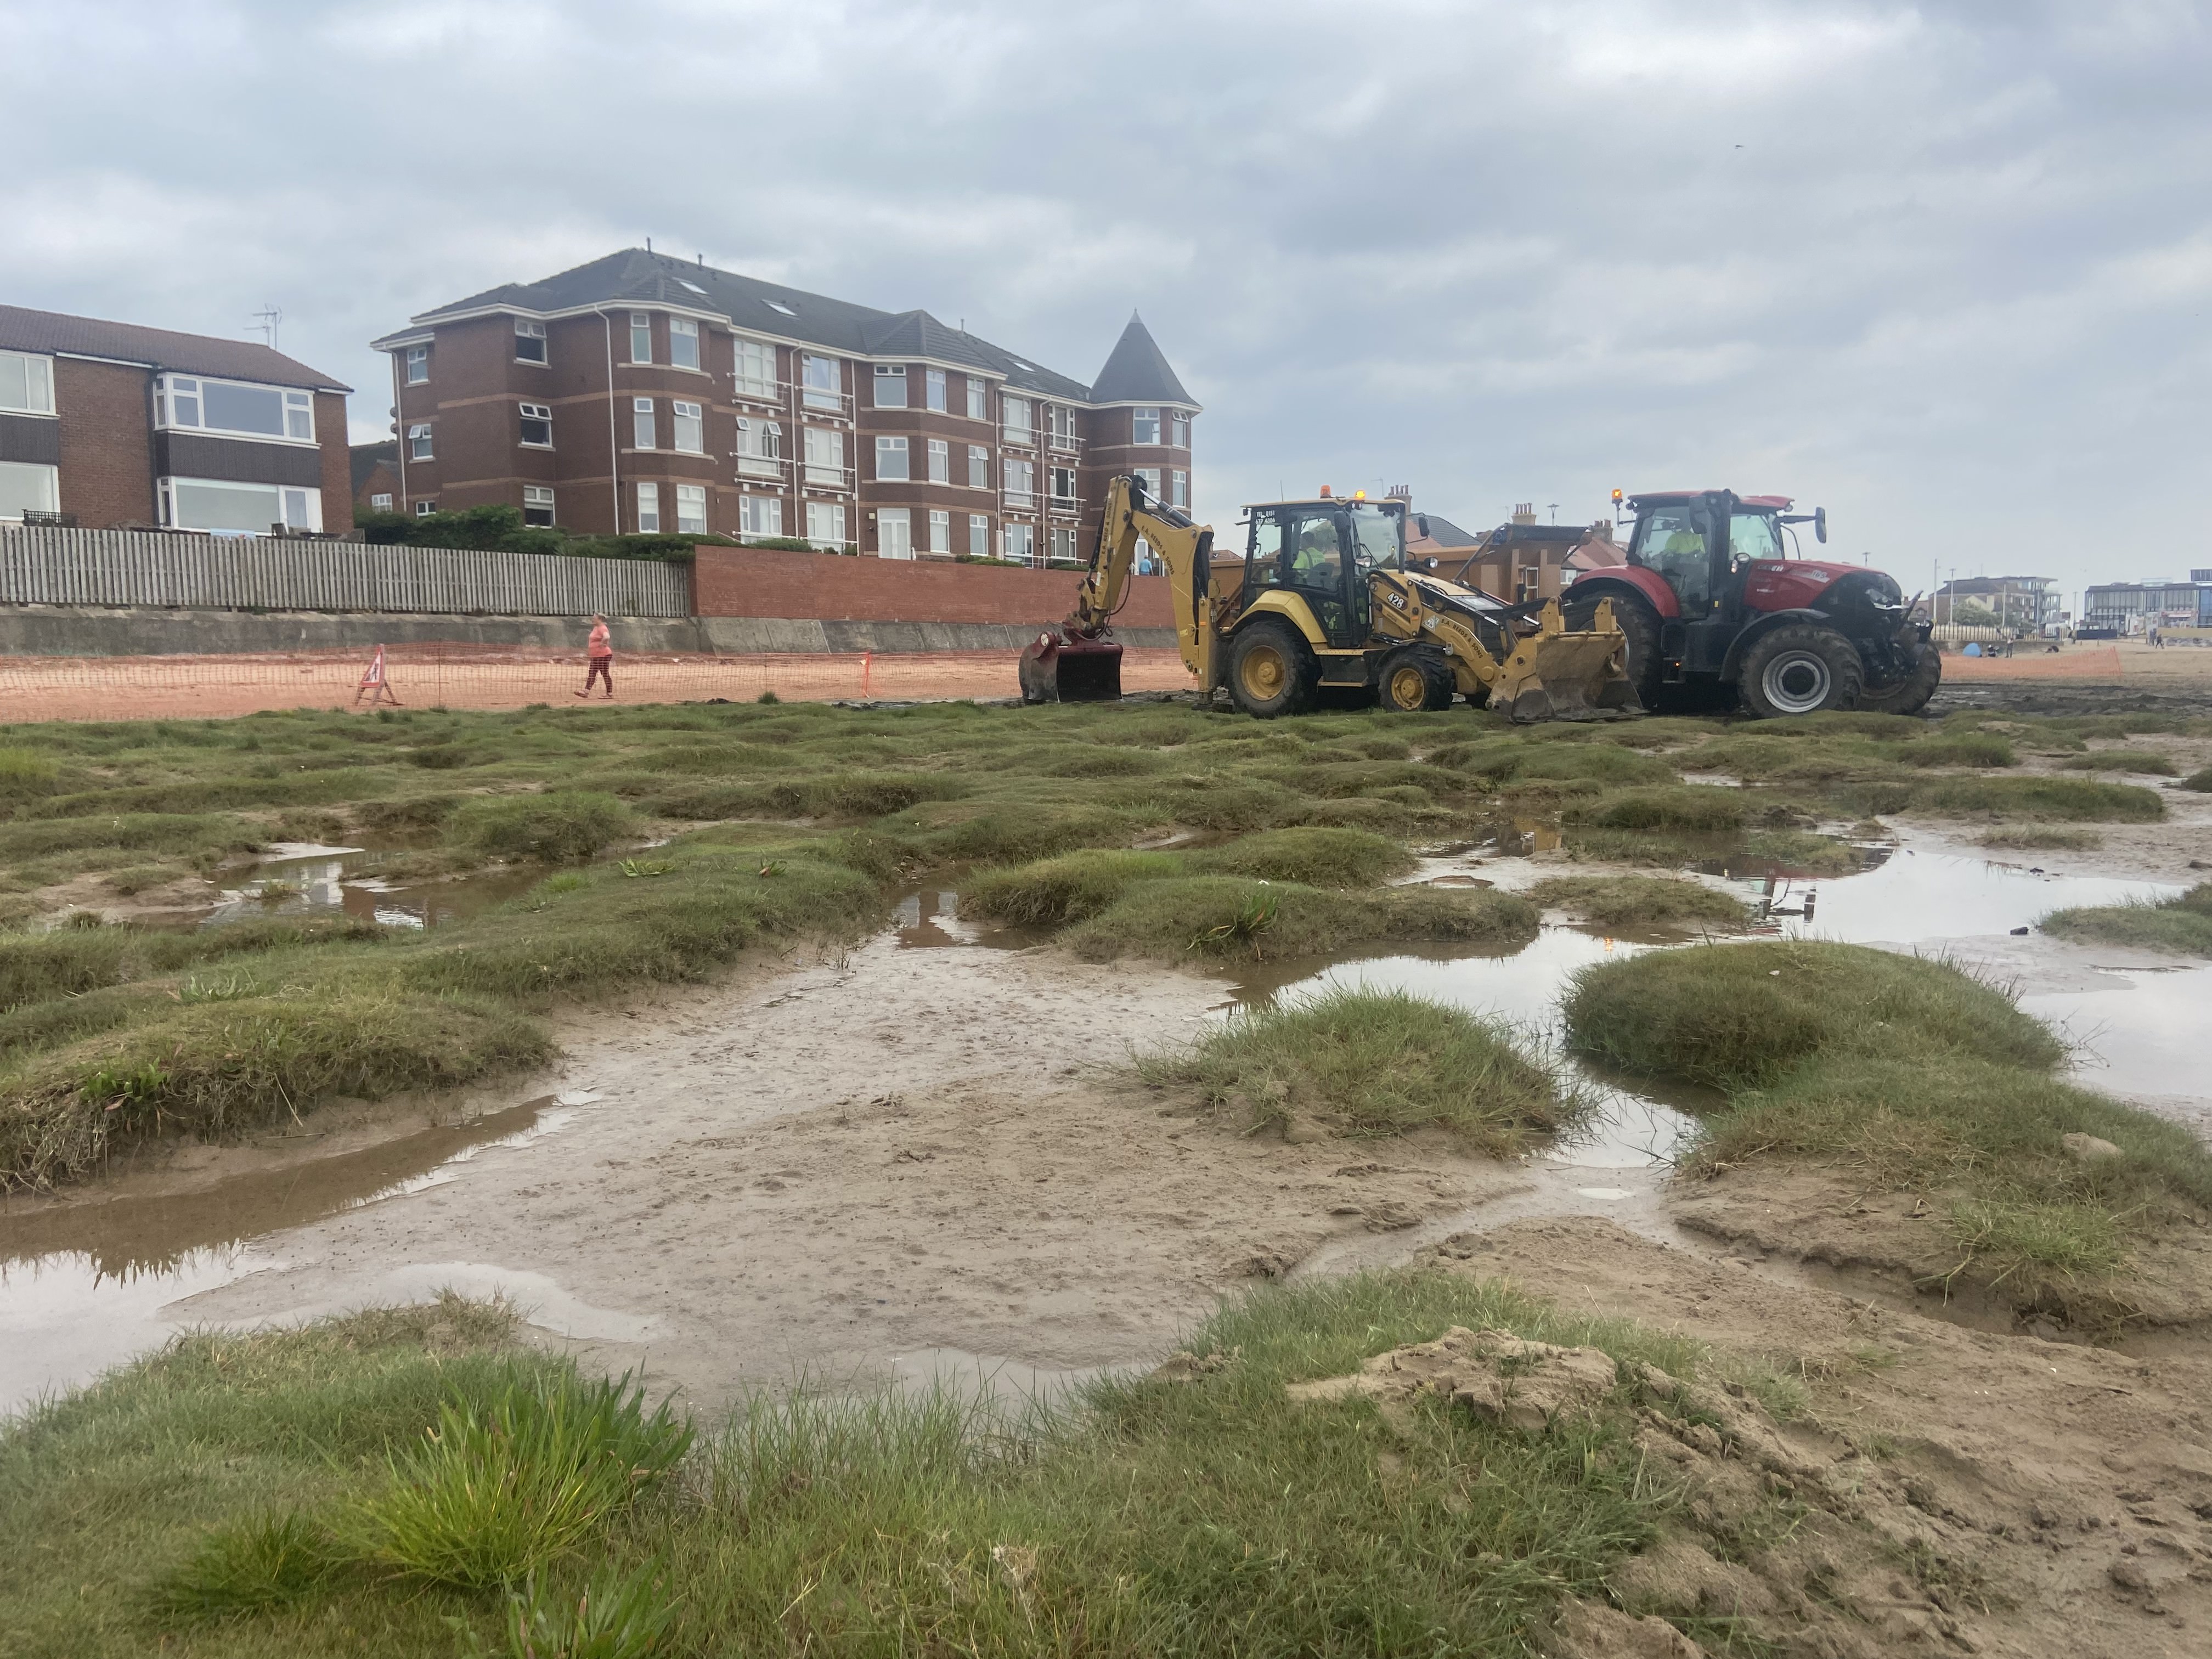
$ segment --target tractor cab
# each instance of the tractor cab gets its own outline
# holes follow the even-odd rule
[[[1850,567],[1790,560],[1786,526],[1810,522],[1817,540],[1826,541],[1826,509],[1805,515],[1792,514],[1790,498],[1771,495],[1741,496],[1727,489],[1644,493],[1630,500],[1635,520],[1626,558],[1632,570],[1651,573],[1639,580],[1666,623],[1668,653],[1688,674],[1718,672],[1746,623],[1759,613],[1800,606]]]
[[[1405,503],[1397,500],[1370,501],[1358,495],[1256,504],[1246,507],[1249,528],[1238,608],[1249,609],[1273,592],[1303,600],[1333,650],[1358,649],[1370,635],[1372,576],[1376,571],[1403,572],[1406,563]]]

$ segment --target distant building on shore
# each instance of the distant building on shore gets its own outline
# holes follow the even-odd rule
[[[1556,597],[1577,571],[1625,563],[1626,550],[1614,541],[1610,520],[1584,526],[1538,524],[1532,503],[1519,504],[1511,520],[1486,532],[1469,532],[1443,515],[1413,510],[1410,490],[1401,485],[1391,497],[1407,501],[1408,556],[1437,558],[1439,574],[1510,603]]]
[[[2212,572],[2192,572],[2192,576],[2209,579],[2185,582],[2111,583],[2091,586],[2083,591],[2084,625],[2132,635],[2146,632],[2149,627],[2212,627]]]
[[[2058,623],[2063,602],[2054,579],[2029,576],[1957,578],[1942,585],[1934,597],[1934,622],[1942,627],[1972,618],[1955,617],[1954,612],[1972,604],[1986,610],[1996,617],[1995,625],[2017,634],[2041,634],[2047,625]]]

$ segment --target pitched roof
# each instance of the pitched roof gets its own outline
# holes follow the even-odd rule
[[[1011,386],[1075,401],[1095,401],[1091,388],[942,322],[924,310],[890,313],[786,287],[643,249],[630,247],[532,283],[507,283],[416,316],[414,325],[434,325],[441,318],[502,307],[542,315],[611,303],[661,304],[720,314],[735,328],[812,343],[854,357],[909,355],[969,366],[1003,377]]]
[[[314,369],[262,344],[0,305],[0,349],[43,354],[71,355],[119,361],[154,368],[286,386],[348,392],[351,389]]]
[[[1128,323],[1091,388],[1091,398],[1094,403],[1142,402],[1195,405],[1139,316],[1133,310]]]
[[[398,453],[398,440],[392,439],[367,444],[354,445],[349,447],[349,455],[352,490],[357,495],[377,465],[381,462],[397,467]]]
[[[1413,515],[1420,537],[1431,540],[1442,548],[1473,547],[1482,538],[1466,531],[1443,515],[1431,513],[1420,513]]]

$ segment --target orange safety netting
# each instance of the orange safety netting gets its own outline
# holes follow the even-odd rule
[[[383,702],[404,707],[499,709],[575,702],[586,674],[582,654],[438,641],[321,653],[105,658],[0,657],[0,721],[237,715],[269,710],[370,707],[374,695],[374,665],[381,652]],[[933,701],[1018,696],[1015,653],[773,653],[724,656],[617,653],[612,665],[615,703],[757,700],[767,690],[787,701]],[[1188,690],[1193,683],[1174,649],[1126,650],[1121,680],[1126,691]]]

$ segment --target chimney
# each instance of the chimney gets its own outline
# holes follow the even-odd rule
[[[1537,520],[1533,503],[1517,503],[1512,516],[1512,522],[1516,525],[1534,526]]]

